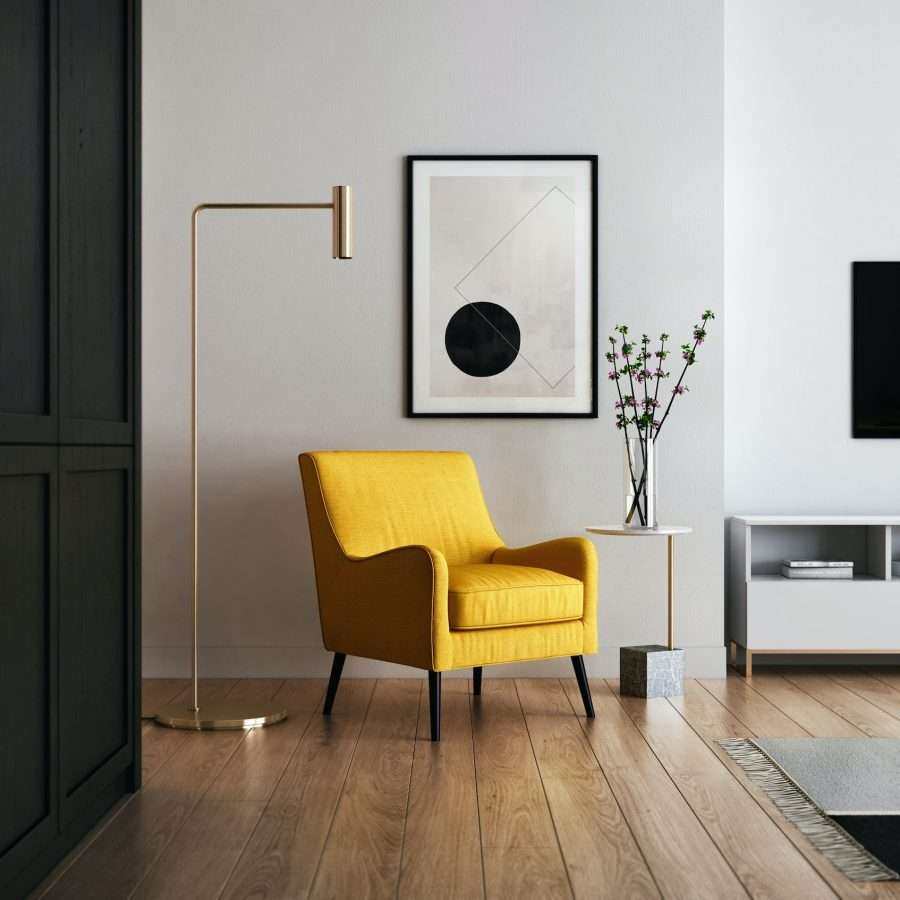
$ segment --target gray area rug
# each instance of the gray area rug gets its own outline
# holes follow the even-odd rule
[[[785,818],[797,827],[824,856],[850,879],[860,881],[897,880],[900,866],[900,741],[892,739],[862,738],[761,738],[756,740],[732,739],[718,742],[753,782],[763,789]]]
[[[765,753],[829,815],[878,814],[900,815],[900,741],[885,738],[758,738],[754,742]]]

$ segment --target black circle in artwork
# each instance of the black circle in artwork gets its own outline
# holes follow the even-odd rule
[[[485,301],[467,303],[456,311],[448,322],[445,333],[445,347],[450,359],[457,368],[472,377],[489,377],[501,373],[511,365],[518,354],[521,338],[519,326],[513,315],[501,305]]]

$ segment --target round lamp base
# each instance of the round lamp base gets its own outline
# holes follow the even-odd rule
[[[194,710],[184,704],[169,704],[158,711],[155,717],[156,724],[171,728],[193,730],[215,730],[246,729],[271,725],[284,720],[287,716],[286,709],[273,703],[263,703],[248,701],[230,700],[226,699],[201,701],[200,710]]]

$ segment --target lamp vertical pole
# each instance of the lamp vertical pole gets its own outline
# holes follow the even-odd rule
[[[199,323],[198,304],[198,223],[200,208],[195,208],[192,217],[192,394],[191,414],[192,470],[192,711],[199,711],[199,658],[198,558],[199,548],[198,481],[198,329]]]
[[[192,356],[191,379],[191,456],[192,578],[191,601],[192,629],[192,693],[190,706],[186,707],[180,703],[170,704],[157,711],[155,718],[157,723],[168,727],[198,730],[260,727],[281,721],[287,716],[286,710],[275,702],[244,702],[227,699],[206,702],[201,712],[199,701],[199,452],[198,444],[199,348],[198,234],[200,213],[205,210],[330,210],[332,214],[332,256],[336,259],[351,259],[353,254],[352,191],[348,185],[332,187],[332,202],[314,203],[297,202],[275,203],[205,203],[193,208],[191,229],[191,310]]]

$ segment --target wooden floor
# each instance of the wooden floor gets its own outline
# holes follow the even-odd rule
[[[485,678],[482,698],[472,698],[468,679],[444,679],[442,743],[429,743],[426,681],[422,680],[344,680],[330,721],[320,714],[324,681],[206,681],[203,695],[275,699],[289,707],[290,718],[278,726],[244,732],[187,733],[143,725],[144,790],[121,804],[35,894],[48,900],[335,898],[617,898],[871,898],[900,896],[900,883],[851,883],[825,862],[740,774],[714,741],[728,736],[900,736],[900,669],[759,670],[750,683],[732,672],[726,680],[690,681],[683,699],[645,701],[619,696],[615,681],[591,681],[597,719],[584,719],[575,681]],[[162,680],[145,682],[145,712],[185,692],[184,682]]]

